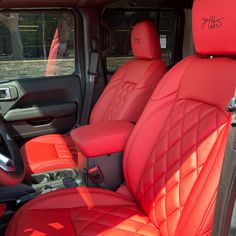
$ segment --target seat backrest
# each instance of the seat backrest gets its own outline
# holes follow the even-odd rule
[[[223,1],[207,0],[195,0],[193,11],[193,32],[196,49],[199,54],[185,59],[169,71],[163,78],[155,90],[135,128],[129,140],[125,151],[124,162],[124,170],[127,186],[141,207],[151,220],[160,230],[161,235],[209,235],[211,231],[215,202],[229,126],[231,116],[225,109],[234,92],[236,84],[236,60],[232,56],[236,56],[236,17],[235,13],[236,1],[232,0]]]
[[[97,123],[112,120],[127,120],[132,122],[136,122],[140,116],[147,102],[154,90],[157,84],[168,68],[165,63],[160,59],[161,55],[159,35],[158,37],[155,26],[147,20],[136,25],[132,31],[131,38],[132,51],[135,59],[129,61],[119,68],[114,75],[96,104],[91,114],[90,123]]]

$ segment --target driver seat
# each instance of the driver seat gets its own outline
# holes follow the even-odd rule
[[[236,32],[234,31],[236,20],[235,10],[236,4],[235,0],[220,1],[210,0],[195,0],[193,11],[193,32],[196,50],[200,55],[188,57],[178,64],[165,75],[155,90],[142,115],[129,139],[125,152],[124,161],[124,171],[126,186],[116,192],[93,188],[74,188],[61,190],[42,195],[24,205],[13,217],[6,232],[6,236],[60,236],[64,235],[71,236],[78,235],[82,236],[107,235],[125,236],[144,235],[152,236],[210,235],[212,224],[217,191],[231,116],[225,109],[226,105],[233,95],[236,82],[236,60],[230,56],[236,55]],[[216,16],[213,23],[212,16]]]

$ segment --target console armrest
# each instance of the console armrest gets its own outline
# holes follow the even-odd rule
[[[111,121],[103,123],[93,124],[80,127],[71,131],[70,135],[73,141],[77,147],[82,153],[88,157],[93,157],[110,154],[118,152],[122,152],[124,149],[129,136],[134,126],[133,124],[127,121]]]

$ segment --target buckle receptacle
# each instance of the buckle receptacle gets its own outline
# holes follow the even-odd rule
[[[93,167],[89,169],[88,170],[88,174],[90,178],[94,183],[99,184],[104,182],[104,177],[101,170],[100,170],[99,166],[94,166],[96,167]]]
[[[236,97],[233,97],[230,101],[228,105],[227,106],[226,110],[229,112],[234,113],[236,112]]]

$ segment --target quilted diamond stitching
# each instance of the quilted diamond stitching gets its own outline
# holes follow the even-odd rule
[[[113,120],[117,118],[119,114],[122,110],[123,109],[126,102],[127,102],[127,98],[131,91],[134,89],[135,85],[135,84],[129,82],[123,81],[122,81],[120,85],[117,89],[111,102],[112,106],[110,106],[108,107],[108,111],[104,113],[104,117],[103,120],[105,121],[109,120]]]
[[[147,214],[151,215],[156,217],[151,217],[154,223],[161,228],[163,232],[171,232],[168,228],[168,222],[171,221],[177,226],[182,210],[189,194],[210,152],[211,148],[204,153],[199,150],[202,143],[210,134],[216,141],[219,130],[224,122],[225,118],[224,114],[215,107],[199,102],[191,100],[178,100],[172,112],[168,118],[153,148],[153,150],[140,182],[136,195],[137,199]],[[212,123],[205,126],[207,121]],[[167,200],[172,198],[172,202]],[[213,147],[212,144],[207,146]],[[188,184],[183,184],[188,181]],[[189,164],[187,166],[185,162]]]
[[[89,235],[91,232],[91,228],[95,229],[97,235],[111,235],[112,231],[120,230],[127,233],[132,233],[135,235],[146,235],[147,231],[149,235],[157,235],[158,231],[155,226],[151,223],[150,219],[144,215],[141,211],[133,207],[127,206],[116,206],[112,207],[95,207],[89,210],[85,207],[76,208],[71,211],[71,216],[74,227],[77,235]]]

